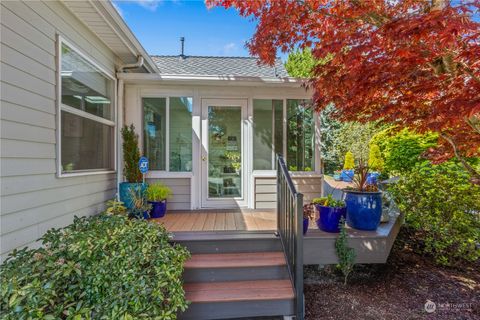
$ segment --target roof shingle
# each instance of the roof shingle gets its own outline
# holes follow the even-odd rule
[[[259,77],[289,77],[281,60],[277,59],[273,67],[258,64],[256,58],[250,57],[236,57],[192,56],[152,56],[152,58],[160,70],[160,74],[177,75],[207,75]]]

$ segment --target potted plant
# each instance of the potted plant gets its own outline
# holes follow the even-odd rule
[[[378,190],[377,186],[372,184],[368,184],[367,181],[369,170],[361,161],[356,170],[354,181],[354,186],[344,189],[347,212],[346,217],[347,224],[353,228],[361,230],[376,230],[380,222],[382,214],[382,192]]]
[[[351,151],[347,151],[345,155],[344,165],[343,169],[341,173],[341,179],[346,182],[351,182],[353,181],[354,173],[354,166],[355,166],[353,153]]]
[[[135,128],[133,124],[122,128],[123,148],[124,176],[126,181],[121,183],[119,187],[120,199],[128,209],[133,209],[134,204],[130,194],[132,194],[131,190],[135,190],[137,192],[144,193],[146,185],[142,183],[142,175],[138,166],[138,164],[140,157],[140,153],[138,145],[138,136],[135,132]]]
[[[330,193],[327,197],[313,199],[312,203],[313,202],[316,208],[319,213],[319,217],[317,221],[317,225],[319,229],[323,231],[336,233],[340,232],[340,221],[346,218],[346,206],[344,200],[338,200],[334,199]]]
[[[129,209],[129,215],[134,218],[141,219],[146,219],[150,218],[149,212],[151,211],[152,205],[146,201],[146,194],[145,189],[139,188],[133,188],[129,190],[130,194],[130,198],[132,202],[132,208]]]
[[[170,188],[160,183],[155,183],[149,185],[146,190],[146,195],[148,203],[152,206],[150,213],[151,218],[160,218],[164,216],[166,212],[167,204],[167,199],[171,197],[172,193]]]
[[[304,204],[303,209],[303,235],[305,235],[307,233],[309,225],[309,221],[313,219],[314,217],[314,209],[312,204]]]
[[[342,181],[341,174],[341,170],[335,170],[334,173],[333,177],[335,181]]]

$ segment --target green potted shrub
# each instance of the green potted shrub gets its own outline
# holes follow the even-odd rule
[[[354,156],[352,152],[351,151],[347,151],[345,155],[344,165],[343,169],[341,173],[341,179],[346,182],[352,182],[354,174],[354,169],[355,165],[354,160]]]
[[[150,213],[152,206],[151,204],[147,202],[146,197],[146,189],[138,188],[133,188],[129,190],[130,192],[130,198],[132,202],[132,207],[128,211],[131,217],[137,218],[138,219],[142,219],[140,218],[146,219],[150,218]]]
[[[341,220],[346,218],[346,206],[344,200],[335,200],[331,194],[326,197],[313,199],[312,203],[314,204],[316,208],[319,213],[319,218],[317,221],[317,225],[319,229],[323,231],[336,233],[340,232],[339,225]]]
[[[383,171],[384,163],[379,146],[376,144],[371,144],[369,150],[368,168],[373,171],[368,173],[367,179],[369,184],[377,184],[378,177],[379,177],[381,172]]]
[[[160,183],[150,184],[147,188],[146,193],[147,201],[151,204],[152,208],[150,212],[151,218],[160,218],[164,216],[166,212],[167,206],[167,201],[172,195],[172,190],[168,187]]]
[[[123,148],[123,160],[124,168],[123,170],[125,182],[120,183],[119,189],[120,199],[128,209],[133,209],[134,205],[133,200],[131,196],[132,194],[131,190],[135,190],[135,193],[139,192],[142,193],[146,190],[146,185],[142,181],[142,175],[138,166],[140,155],[138,144],[138,136],[135,132],[135,128],[133,124],[122,128]]]

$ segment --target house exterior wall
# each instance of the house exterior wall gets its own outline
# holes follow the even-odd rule
[[[113,197],[116,191],[116,177],[115,173],[58,178],[56,166],[56,126],[57,104],[56,98],[57,70],[56,57],[57,35],[72,43],[91,59],[108,72],[114,74],[116,58],[112,51],[65,7],[60,1],[1,1],[1,219],[0,251],[2,260],[12,249],[36,244],[36,240],[51,228],[64,226],[72,222],[74,216],[92,215],[103,209],[105,201]]]
[[[165,84],[156,82],[147,84],[126,83],[124,94],[124,125],[134,124],[140,139],[140,149],[143,150],[143,120],[142,97],[193,97],[192,120],[192,142],[193,146],[192,167],[192,172],[178,172],[150,171],[147,175],[147,181],[160,181],[168,185],[172,183],[174,196],[169,205],[169,209],[201,209],[201,192],[202,188],[201,173],[201,109],[202,99],[245,99],[248,103],[248,117],[249,121],[248,130],[247,157],[252,158],[252,128],[251,124],[253,99],[308,99],[312,97],[300,85],[294,88],[253,86],[247,87],[237,86],[233,83],[229,85],[221,85]],[[257,172],[252,169],[251,162],[247,169],[247,191],[249,200],[248,207],[260,209],[276,207],[276,187],[275,170],[267,172]],[[294,179],[300,192],[304,192],[306,201],[321,195],[323,178],[319,169],[315,173],[305,176],[300,173]],[[175,189],[179,185],[183,186],[179,194],[176,194]],[[187,180],[190,187],[190,192],[186,193]],[[319,135],[316,135],[316,145],[319,146]],[[320,161],[318,152],[316,161]]]

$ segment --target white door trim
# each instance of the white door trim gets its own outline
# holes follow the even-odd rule
[[[247,180],[248,162],[250,158],[249,149],[247,146],[248,140],[248,117],[247,115],[248,99],[218,99],[210,98],[201,100],[201,149],[200,153],[201,163],[201,204],[202,208],[240,208],[248,206],[249,194],[247,186],[249,179]],[[208,106],[237,107],[241,107],[241,163],[242,196],[237,198],[208,198],[208,123]]]

